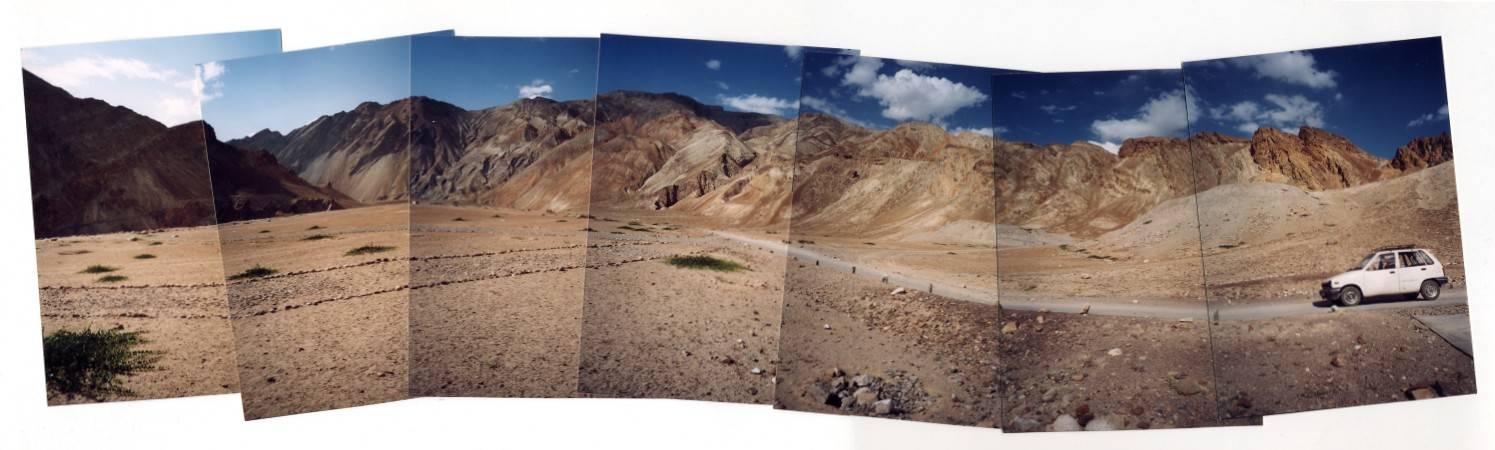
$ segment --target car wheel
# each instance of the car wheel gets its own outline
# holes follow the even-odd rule
[[[1339,296],[1339,303],[1344,306],[1354,306],[1359,304],[1362,300],[1362,293],[1358,287],[1350,286],[1343,289]]]
[[[1433,280],[1425,280],[1420,287],[1420,293],[1423,299],[1431,301],[1431,300],[1435,300],[1439,297],[1441,289],[1438,283]]]

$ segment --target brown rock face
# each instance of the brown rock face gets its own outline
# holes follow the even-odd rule
[[[789,187],[788,169],[793,157],[795,122],[772,115],[726,111],[681,95],[621,91],[602,94],[597,99],[597,129],[592,151],[596,169],[590,173],[591,202],[602,209],[667,209],[688,212],[742,224],[771,224],[786,219]]]
[[[1343,137],[1313,127],[1303,127],[1296,136],[1269,127],[1258,129],[1252,137],[1250,148],[1252,159],[1264,173],[1276,176],[1270,180],[1296,185],[1311,190],[1341,189],[1376,181],[1383,178],[1383,160],[1367,153]]]
[[[1126,140],[1116,156],[1086,142],[1042,147],[1031,144],[1002,142],[997,145],[997,193],[1001,207],[997,222],[1081,236],[1093,236],[1122,227],[1164,201],[1193,194],[1195,184],[1189,143],[1182,138],[1145,137]]]
[[[325,211],[356,206],[357,202],[330,188],[313,186],[301,179],[288,168],[281,165],[272,154],[263,150],[245,150],[220,142],[210,126],[200,127],[199,142],[206,142],[217,218],[220,223],[285,215]]]
[[[1394,157],[1391,162],[1391,166],[1399,170],[1407,172],[1418,170],[1434,166],[1453,159],[1451,136],[1447,131],[1438,135],[1415,138],[1397,149]]]

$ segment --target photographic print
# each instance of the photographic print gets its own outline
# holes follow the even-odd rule
[[[1200,223],[1220,415],[1230,417],[1255,416],[1475,393],[1475,386],[1452,138],[1439,37],[1190,62],[1184,64],[1194,134],[1190,140],[1196,163]]]
[[[995,215],[991,76],[1004,70],[845,55],[813,54],[806,56],[794,158],[790,234],[779,241],[788,248],[780,357],[775,404],[779,409],[900,419],[991,428],[1000,425]]]
[[[239,390],[206,160],[198,101],[220,95],[216,82],[221,73],[216,66],[196,67],[199,62],[280,52],[280,31],[267,30],[28,48],[20,51],[48,403],[52,405],[231,393]]]
[[[409,188],[411,128],[411,37],[407,36],[220,62],[219,97],[203,102],[203,116],[210,126],[207,143],[235,339],[245,417],[253,419],[405,399],[408,391],[409,229]]]
[[[411,263],[411,396],[572,397],[576,395],[589,184],[598,38],[515,38],[422,36],[413,38],[411,122]]]
[[[1005,430],[1012,432],[1105,430],[1217,426],[1206,306],[1204,302],[1192,161],[1187,140],[1189,120],[1179,69],[1001,75],[993,77],[997,171],[997,239],[1002,315],[1001,338]]]
[[[800,70],[803,58],[817,50],[792,46],[604,35],[600,43],[596,127],[593,152],[579,384],[582,394],[597,397],[663,398],[768,404],[772,396],[783,278],[783,255],[764,242],[769,234],[782,236],[787,222]]]

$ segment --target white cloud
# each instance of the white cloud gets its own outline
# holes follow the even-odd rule
[[[705,62],[705,66],[709,69],[714,70],[719,70],[722,65],[721,61],[714,59],[712,59]]]
[[[724,82],[720,81],[715,81],[714,83],[719,89],[726,90],[730,90],[730,85]]]
[[[736,110],[765,114],[782,115],[795,112],[799,106],[798,102],[770,97],[766,97],[755,94],[747,94],[729,97],[718,95],[719,101],[728,108]]]
[[[127,79],[149,80],[171,82],[181,75],[175,70],[155,67],[147,62],[136,59],[91,56],[71,59],[58,64],[26,68],[50,83],[65,88],[75,88],[95,78],[108,80]]]
[[[843,85],[857,86],[857,96],[875,98],[883,106],[882,117],[894,120],[919,120],[938,123],[960,109],[983,103],[988,97],[977,89],[942,77],[920,75],[909,69],[901,69],[892,76],[876,74],[883,65],[883,61],[873,58],[860,58],[846,74],[843,80]]]
[[[994,127],[972,128],[959,127],[949,132],[957,134],[965,132],[969,132],[983,135],[989,137],[994,137],[999,136],[1007,132],[1009,130],[1004,127]]]
[[[520,98],[531,99],[538,97],[547,97],[552,94],[554,90],[552,85],[547,83],[541,79],[535,79],[530,84],[520,87],[518,91]]]
[[[808,107],[833,116],[845,122],[853,124],[861,127],[870,129],[874,128],[871,124],[851,118],[847,111],[838,107],[834,104],[821,98],[810,96],[801,98],[800,103],[802,107]]]
[[[1320,104],[1300,95],[1269,94],[1264,97],[1266,105],[1249,100],[1209,110],[1211,117],[1222,122],[1233,122],[1237,131],[1249,134],[1264,126],[1269,126],[1288,131],[1294,131],[1302,126],[1325,127],[1324,111]]]
[[[158,103],[159,108],[155,118],[165,124],[179,124],[197,120],[201,117],[200,102],[193,98],[170,96],[163,96]]]
[[[1430,123],[1436,121],[1446,121],[1449,117],[1448,105],[1446,104],[1434,112],[1422,115],[1414,119],[1407,124],[1407,127],[1415,127],[1426,123]]]
[[[876,81],[878,77],[877,71],[884,65],[883,60],[876,58],[851,58],[856,60],[847,71],[842,81],[843,85],[866,87]]]
[[[1120,144],[1113,142],[1102,142],[1092,140],[1088,142],[1101,148],[1110,153],[1115,154],[1119,154]]]
[[[787,56],[792,59],[798,58],[802,54],[803,48],[800,46],[785,46],[783,49]]]
[[[1231,59],[1230,62],[1236,66],[1253,70],[1258,77],[1273,79],[1287,83],[1318,89],[1338,87],[1335,78],[1337,74],[1331,70],[1321,70],[1316,67],[1316,61],[1312,54],[1300,51],[1294,51],[1267,55],[1251,56]]]
[[[1076,106],[1072,105],[1067,106],[1053,105],[1044,105],[1039,108],[1048,114],[1053,115],[1063,112],[1067,112],[1076,109]]]
[[[1150,136],[1170,136],[1186,130],[1190,120],[1197,116],[1186,108],[1183,90],[1173,90],[1154,97],[1138,109],[1138,115],[1133,118],[1096,120],[1091,125],[1091,131],[1104,143],[1120,142],[1132,138]],[[1096,145],[1107,146],[1099,143]]]

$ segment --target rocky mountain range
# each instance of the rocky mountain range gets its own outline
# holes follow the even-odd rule
[[[1248,140],[1207,131],[1188,138],[1147,137],[1127,140],[1114,156],[1089,143],[1041,146],[1023,143],[1003,142],[997,143],[1000,210],[998,222],[1082,237],[1092,237],[1124,226],[1162,202],[1231,183],[1281,183],[1312,191],[1343,189],[1390,179],[1453,159],[1449,134],[1419,138],[1398,149],[1391,161],[1368,153],[1343,137],[1321,129],[1303,126],[1296,134],[1270,128],[1259,128]]]
[[[293,177],[278,176],[282,169],[271,160],[255,159],[217,141],[210,127],[199,121],[169,127],[129,109],[92,98],[78,98],[23,69],[23,77],[35,234],[38,238],[214,224],[215,188],[227,198],[238,198],[253,210],[237,210],[233,201],[217,206],[221,216],[234,218],[314,207],[308,204],[292,204],[291,198],[323,198],[318,208],[336,207],[332,196]],[[263,198],[252,192],[234,191],[218,179],[252,179],[257,187],[275,198]],[[210,182],[209,159],[215,165]]]

